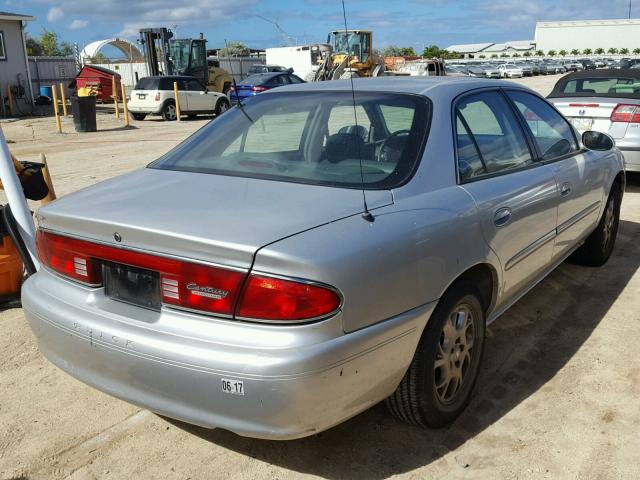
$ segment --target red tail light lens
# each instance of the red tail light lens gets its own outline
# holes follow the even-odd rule
[[[88,255],[88,251],[84,246],[82,241],[39,231],[36,236],[36,247],[39,259],[45,265],[49,267],[58,273],[74,280],[90,285],[100,285],[102,281],[101,265]]]
[[[331,289],[317,285],[258,275],[251,275],[248,280],[236,311],[236,315],[241,318],[280,321],[303,321],[325,316],[337,310],[340,305],[340,296]]]
[[[267,88],[263,86],[254,86],[250,89],[254,92],[262,92],[266,90],[267,90]]]
[[[143,253],[94,243],[38,230],[36,239],[38,255],[42,263],[65,277],[90,285],[97,286],[102,285],[102,261],[108,261],[160,272],[161,295],[163,303],[187,309],[232,316],[237,296],[246,274],[242,272]]]
[[[36,237],[37,252],[42,264],[63,276],[90,286],[101,286],[103,282],[102,265],[105,261],[141,268],[159,273],[162,304],[201,312],[232,316],[236,307],[236,316],[246,319],[277,321],[306,321],[326,316],[340,308],[341,298],[333,289],[320,285],[254,274],[249,276],[237,307],[236,302],[247,273],[238,271],[99,244],[39,230]]]
[[[638,123],[640,123],[640,108],[636,105],[620,104],[615,107],[612,113],[610,118],[611,122]]]

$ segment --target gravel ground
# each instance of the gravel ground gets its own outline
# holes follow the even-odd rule
[[[205,430],[165,419],[91,389],[55,368],[42,357],[20,309],[0,312],[0,479],[178,479],[231,478],[246,479],[341,478],[372,479],[392,477],[409,479],[436,478],[638,478],[640,474],[640,365],[637,360],[636,330],[640,320],[640,274],[640,179],[632,177],[623,203],[619,242],[609,263],[598,270],[564,264],[489,328],[484,364],[473,400],[463,415],[452,426],[439,430],[421,430],[395,421],[380,405],[331,430],[300,441],[277,442],[246,439],[221,430]],[[21,159],[36,160],[40,151],[47,153],[58,194],[62,195],[147,164],[206,123],[206,119],[172,123],[151,120],[133,123],[128,130],[111,116],[99,115],[99,133],[79,135],[74,133],[55,134],[52,119],[24,120],[1,124],[13,152]],[[545,94],[551,90],[555,77],[539,77],[519,80]],[[64,120],[65,133],[73,130],[69,120]]]

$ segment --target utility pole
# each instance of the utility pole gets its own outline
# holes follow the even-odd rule
[[[631,19],[631,0],[629,0],[629,11],[628,16],[629,14],[628,18]]]

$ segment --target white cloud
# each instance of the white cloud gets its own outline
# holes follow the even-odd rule
[[[48,22],[56,22],[62,20],[64,17],[64,12],[62,8],[58,7],[53,7],[48,11],[47,18]]]
[[[87,20],[78,19],[74,19],[68,27],[71,30],[78,30],[83,29],[87,27],[89,23]]]

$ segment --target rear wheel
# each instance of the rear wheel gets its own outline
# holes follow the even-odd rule
[[[416,425],[435,428],[444,426],[457,418],[469,402],[478,374],[484,346],[485,330],[485,311],[481,302],[481,295],[471,283],[461,282],[451,287],[441,299],[423,333],[412,362],[398,388],[386,401],[388,407],[392,414],[404,421]]]
[[[215,108],[215,112],[214,112],[216,116],[220,115],[225,112],[230,108],[230,104],[228,100],[225,98],[221,98],[217,103]]]
[[[146,118],[146,114],[142,113],[132,113],[133,118],[138,121],[142,121]]]
[[[177,119],[177,110],[175,104],[172,102],[167,102],[164,107],[162,111],[162,118],[166,121],[173,121]]]
[[[589,235],[582,246],[572,255],[571,260],[582,265],[591,266],[602,266],[609,258],[615,245],[619,224],[620,208],[622,197],[622,188],[616,183],[612,188],[599,223],[595,230]]]

